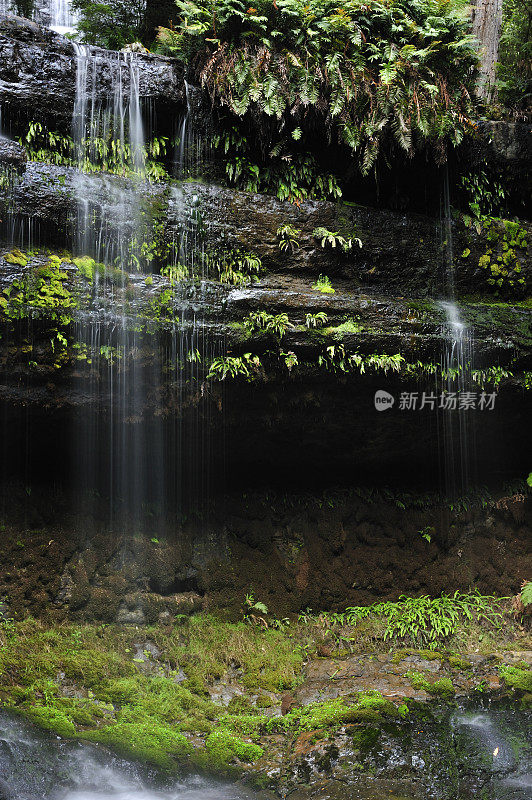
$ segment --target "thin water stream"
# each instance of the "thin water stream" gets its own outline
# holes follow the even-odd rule
[[[444,261],[443,286],[445,299],[438,303],[446,318],[442,330],[446,344],[441,360],[441,423],[440,444],[443,466],[442,487],[445,497],[454,498],[466,495],[470,487],[475,457],[475,446],[469,421],[471,410],[472,373],[474,362],[474,343],[473,332],[463,319],[456,297],[453,234],[448,169],[444,175],[442,205],[442,245]]]

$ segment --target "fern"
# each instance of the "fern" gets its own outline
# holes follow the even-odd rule
[[[181,59],[188,67],[191,77],[207,89],[218,113],[220,127],[232,128],[234,117],[245,119],[253,133],[245,148],[247,157],[260,150],[265,170],[270,168],[278,157],[282,159],[287,136],[301,148],[297,155],[305,157],[317,125],[329,141],[335,140],[354,151],[360,170],[366,175],[373,166],[386,139],[392,136],[398,148],[408,154],[431,143],[436,157],[441,160],[446,141],[458,145],[471,122],[476,59],[466,20],[455,13],[451,5],[437,0],[351,0],[339,7],[335,0],[259,0],[251,7],[229,0],[177,0],[181,17],[174,30],[159,29],[159,48]],[[301,198],[298,177],[280,178],[278,196],[297,201]],[[244,179],[242,173],[233,172],[232,180]]]
[[[520,595],[523,606],[527,607],[532,605],[532,581],[528,581],[523,584]]]

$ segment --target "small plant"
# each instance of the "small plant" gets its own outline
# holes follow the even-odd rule
[[[430,526],[426,526],[426,527],[418,531],[419,535],[425,540],[429,543],[431,542],[434,529]]]
[[[255,599],[253,593],[246,594],[246,595],[242,605],[243,607],[243,615],[244,621],[252,624],[259,625],[266,629],[269,627],[265,617],[268,613],[268,607],[263,603]]]
[[[200,351],[196,348],[192,349],[187,352],[186,360],[190,363],[201,363],[202,359]]]
[[[413,598],[402,595],[397,602],[384,602],[370,606],[348,607],[344,613],[320,614],[320,620],[333,626],[356,626],[361,620],[381,618],[386,624],[383,639],[410,641],[415,645],[436,649],[437,643],[455,634],[460,623],[470,621],[485,621],[495,628],[499,628],[502,615],[500,601],[494,597],[481,595],[476,592],[465,594],[457,591],[452,595],[445,595],[435,598],[425,596]]]
[[[512,598],[512,607],[516,616],[524,614],[527,609],[532,610],[532,581],[523,581],[520,592]]]
[[[317,280],[315,284],[313,284],[312,288],[322,293],[329,294],[335,293],[335,291],[331,284],[330,279],[326,276],[320,275]]]
[[[292,350],[285,353],[281,351],[281,357],[283,357],[286,365],[290,373],[294,367],[298,365],[298,359],[296,354]]]
[[[330,231],[323,227],[319,227],[313,230],[313,234],[314,238],[321,240],[321,247],[324,248],[328,247],[332,249],[338,248],[345,252],[349,252],[355,243],[361,248],[362,246],[362,241],[357,237],[346,238],[338,233]]]
[[[521,596],[521,600],[524,606],[527,607],[532,605],[532,580],[523,582],[520,594]]]
[[[300,246],[297,238],[302,231],[288,224],[278,227],[276,234],[279,239],[279,249],[283,252],[291,253]]]
[[[260,258],[252,254],[238,250],[234,251],[222,250],[205,256],[205,262],[208,268],[214,270],[217,275],[219,281],[224,284],[240,287],[246,286],[258,280],[258,276],[262,267],[262,263]]]
[[[247,353],[242,356],[222,356],[214,359],[211,363],[207,378],[222,381],[228,378],[244,377],[247,380],[251,382],[261,368],[261,363],[259,357],[250,353]]]
[[[288,328],[293,327],[290,323],[287,314],[272,315],[265,311],[251,312],[243,321],[243,325],[249,333],[260,332],[268,333],[282,338],[286,332]]]
[[[308,313],[306,314],[305,323],[307,328],[318,328],[322,327],[326,325],[328,321],[328,315],[324,312],[317,312],[316,314]]]

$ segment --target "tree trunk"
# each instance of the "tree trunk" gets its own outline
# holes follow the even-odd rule
[[[478,86],[479,96],[487,100],[493,99],[496,92],[495,86],[496,66],[502,23],[502,8],[503,0],[473,0],[472,17],[473,34],[479,42],[480,68],[480,74]]]

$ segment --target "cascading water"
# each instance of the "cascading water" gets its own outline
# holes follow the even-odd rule
[[[118,258],[122,265],[139,256],[142,243],[135,240],[140,228],[140,196],[132,182],[122,182],[109,176],[101,176],[99,193],[94,197],[95,182],[89,174],[96,169],[112,167],[112,171],[131,176],[135,184],[145,179],[145,140],[140,98],[140,71],[136,54],[94,50],[88,46],[73,43],[77,61],[76,93],[73,114],[73,131],[78,167],[76,190],[78,203],[77,244],[79,251],[91,255],[99,262],[110,264]],[[98,98],[97,85],[105,81],[110,86],[106,102]]]
[[[59,33],[63,34],[73,32],[78,21],[77,16],[71,7],[69,0],[50,0],[50,16],[49,27]]]
[[[446,345],[441,361],[441,378],[439,388],[441,400],[441,443],[443,455],[443,485],[445,497],[452,498],[466,494],[470,484],[474,446],[470,432],[469,417],[471,413],[470,398],[474,353],[474,342],[471,329],[466,325],[460,315],[460,310],[455,301],[455,286],[454,259],[449,182],[447,170],[444,177],[442,221],[442,234],[444,258],[444,273],[443,280],[446,299],[439,304],[445,315],[443,329]]]
[[[210,138],[205,136],[205,128],[208,124],[208,120],[202,120],[202,126],[197,125],[197,119],[203,115],[201,92],[185,81],[186,110],[176,132],[175,169],[175,174],[179,181],[197,177],[205,171],[205,165],[211,157],[211,152],[209,144]]]
[[[148,514],[150,528],[159,530],[167,510],[182,506],[183,495],[204,495],[207,471],[202,467],[208,439],[199,423],[183,434],[179,409],[197,403],[200,369],[210,347],[203,322],[203,286],[199,269],[202,264],[196,210],[182,208],[179,189],[170,189],[169,212],[176,211],[177,231],[164,252],[165,279],[151,273],[152,224],[150,205],[152,188],[146,180],[145,137],[141,99],[141,69],[136,53],[103,53],[83,45],[76,45],[77,77],[73,127],[78,166],[75,182],[78,205],[75,240],[78,256],[91,257],[99,266],[94,273],[92,311],[79,315],[77,326],[78,345],[91,361],[88,388],[90,410],[84,416],[75,457],[80,469],[80,484],[110,498],[111,521],[125,523],[125,516],[138,527]],[[154,316],[151,324],[135,314],[136,287],[151,295],[148,316]],[[102,162],[102,150],[112,154],[114,174],[93,174],[94,167],[110,165]],[[102,82],[110,87],[107,102],[101,102],[97,88]],[[178,283],[184,279],[201,279],[195,289]],[[162,386],[172,386],[172,397],[162,397]],[[174,418],[166,420],[165,407],[173,409]]]
[[[69,0],[37,0],[32,16],[35,21],[48,27],[58,33],[62,34],[73,33],[79,18],[73,9]],[[13,13],[17,13],[11,0],[0,0],[0,14]]]
[[[4,800],[244,800],[254,795],[233,787],[196,777],[182,780],[165,780],[150,771],[90,745],[63,740],[42,733],[3,714],[0,718],[0,797]]]

